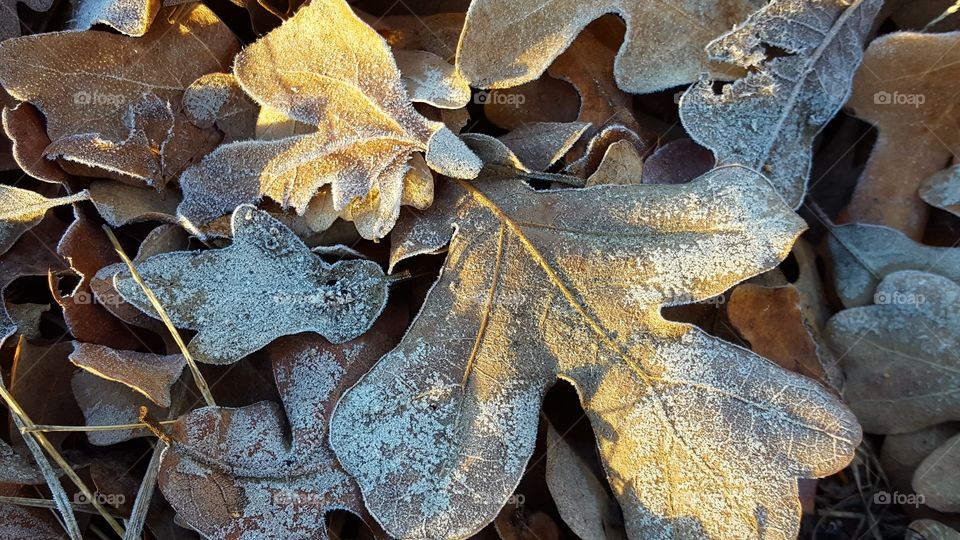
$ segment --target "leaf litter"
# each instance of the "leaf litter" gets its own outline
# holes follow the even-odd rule
[[[957,358],[960,276],[954,73],[957,11],[948,0],[704,0],[675,2],[486,0],[406,3],[262,0],[214,3],[10,0],[0,22],[0,84],[4,88],[0,173],[0,364],[11,421],[0,442],[0,536],[16,538],[448,538],[954,538],[959,536]]]

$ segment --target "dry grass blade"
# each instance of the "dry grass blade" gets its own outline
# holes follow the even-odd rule
[[[208,406],[216,406],[215,401],[205,380],[182,338],[154,293],[150,289],[143,280],[133,263],[123,250],[116,237],[108,226],[104,225],[103,228],[121,259],[127,266],[133,278],[142,289],[145,295],[158,314],[182,353],[190,369],[196,384]]]
[[[88,432],[111,431],[121,431],[151,427],[145,423],[131,423],[129,424],[103,425],[95,426],[77,426],[55,425],[34,425],[20,430],[24,433],[47,432]],[[166,420],[157,422],[161,425],[173,425],[177,420]]]
[[[145,473],[132,510],[131,516],[127,523],[127,530],[123,540],[137,540],[141,537],[147,514],[155,487],[163,450],[166,446],[166,440],[163,445],[155,443],[152,456]]]
[[[24,431],[24,439],[47,478],[49,487],[55,498],[60,498],[67,508],[72,508],[55,474],[51,474],[52,469],[39,447],[42,447],[91,503],[97,511],[119,535],[124,536],[124,529],[117,521],[97,499],[89,488],[42,432],[34,432],[27,435]],[[29,417],[5,386],[0,383],[0,395],[4,400],[11,412],[13,420],[21,430],[35,426]],[[72,538],[82,539],[77,524],[71,510],[60,509],[68,532]],[[17,349],[17,355],[23,342],[22,337]]]

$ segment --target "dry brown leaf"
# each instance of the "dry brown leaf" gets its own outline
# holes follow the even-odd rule
[[[812,162],[812,146],[815,136],[839,111],[850,94],[851,82],[863,56],[863,46],[882,0],[773,0],[751,15],[748,20],[709,44],[707,50],[711,60],[733,64],[745,70],[747,75],[726,86],[718,94],[710,80],[701,80],[687,90],[680,101],[680,116],[686,130],[695,141],[712,150],[720,164],[735,163],[750,167],[765,174],[787,203],[797,209],[805,198]]]
[[[638,155],[645,156],[650,149],[637,133],[629,128],[618,124],[610,124],[603,128],[591,138],[582,156],[567,165],[564,169],[564,173],[586,178],[597,171],[609,147],[617,142],[624,141],[632,145]]]
[[[232,73],[211,73],[201,77],[192,83],[185,91],[182,99],[184,111],[192,123],[201,128],[208,128],[215,125],[224,134],[223,143],[254,138],[259,116],[257,106],[242,89]]]
[[[545,75],[536,80],[504,90],[481,91],[474,96],[474,102],[484,105],[484,114],[490,122],[503,129],[514,130],[531,123],[542,122],[560,122],[567,123],[576,121],[580,107],[580,100],[576,90],[568,83]]]
[[[101,24],[106,25],[126,35],[139,37],[146,34],[153,20],[161,9],[162,0],[74,0],[74,14],[70,24],[71,30],[87,30],[96,25]]]
[[[189,350],[199,362],[230,365],[279,337],[304,332],[316,332],[337,344],[351,340],[367,331],[386,305],[388,282],[379,266],[372,261],[344,261],[328,264],[311,252],[293,232],[266,212],[243,204],[232,215],[233,244],[227,248],[203,251],[162,253],[140,262],[136,268],[176,327],[197,330],[197,335],[189,342]],[[150,302],[127,270],[114,275],[114,285],[124,298],[144,312],[158,318]]]
[[[424,50],[451,61],[455,58],[457,45],[461,34],[465,17],[465,13],[455,13],[451,12],[424,16],[412,15],[393,15],[382,17],[374,22],[373,26],[384,38],[393,49]]]
[[[947,512],[951,513],[960,512],[960,435],[955,435],[932,452],[918,467],[914,474],[912,485],[914,490],[924,498],[924,504],[942,512]]]
[[[714,167],[715,161],[711,152],[690,139],[679,139],[667,143],[655,150],[643,163],[643,174],[641,180],[643,184],[676,184],[688,182],[698,177]]]
[[[47,211],[54,207],[66,205],[89,199],[89,192],[85,190],[75,194],[49,199],[33,191],[6,185],[0,183],[0,253],[6,252],[25,233],[40,223]]]
[[[548,422],[547,435],[547,450],[546,481],[551,495],[564,522],[583,540],[616,540],[625,538],[617,503],[609,495],[602,482],[579,456],[574,448]]]
[[[17,452],[4,441],[0,440],[0,483],[9,484],[43,484],[45,480],[43,475],[34,463]]]
[[[340,399],[331,422],[331,444],[341,463],[359,482],[368,509],[389,534],[399,537],[466,537],[491,522],[514,491],[533,450],[542,395],[560,376],[575,384],[596,436],[611,486],[623,509],[627,534],[637,538],[744,537],[793,538],[799,523],[797,477],[822,477],[848,464],[861,433],[851,413],[818,384],[691,326],[662,319],[660,307],[710,298],[746,278],[777,265],[804,227],[759,175],[741,167],[720,168],[689,184],[677,186],[600,186],[583,190],[534,191],[517,178],[485,175],[479,181],[443,181],[431,212],[397,225],[391,262],[441,249],[449,242],[446,265],[403,341]]]
[[[0,42],[0,82],[13,97],[36,105],[47,119],[47,133],[54,142],[65,136],[96,133],[105,141],[122,141],[127,138],[129,129],[121,121],[129,105],[139,100],[146,91],[152,93],[179,111],[182,93],[193,80],[206,73],[225,71],[238,48],[237,40],[226,26],[204,5],[194,4],[187,9],[167,8],[162,10],[148,33],[139,39],[102,31],[58,32],[33,35]],[[91,51],[111,51],[111,54],[91,54]]]
[[[829,239],[829,247],[833,260],[833,269],[836,293],[846,308],[878,303],[875,290],[880,280],[895,271],[908,269],[942,275],[960,284],[960,249],[924,246],[906,237],[902,232],[883,226],[859,224],[849,224],[835,227]]]
[[[12,370],[9,391],[35,424],[78,425],[82,417],[70,387],[70,377],[75,369],[67,359],[71,348],[69,342],[60,342],[49,346],[32,344],[23,340],[19,345],[20,353]],[[57,447],[67,437],[68,433],[47,433],[47,438]],[[10,423],[11,439],[15,445],[22,444],[22,438],[16,425]]]
[[[827,337],[835,353],[841,356],[841,365],[846,376],[845,398],[867,432],[888,434],[909,432],[943,422],[960,419],[960,395],[955,391],[960,385],[960,361],[955,352],[960,346],[960,285],[942,276],[911,270],[904,270],[887,274],[876,288],[877,305],[851,308],[837,314],[828,322]]]
[[[561,159],[590,127],[589,123],[579,122],[562,123],[550,122],[546,123],[529,123],[497,138],[509,148],[526,167],[533,171],[544,171]]]
[[[920,240],[926,225],[928,210],[916,191],[924,180],[947,165],[952,155],[960,154],[960,119],[955,81],[960,77],[960,32],[933,34],[900,32],[882,36],[871,43],[854,83],[854,89],[848,104],[856,116],[875,125],[878,130],[878,137],[846,212],[848,221],[886,225],[899,230],[912,239]]]
[[[164,408],[170,407],[171,402],[170,393],[171,386],[177,381],[186,364],[182,354],[162,355],[125,350],[119,350],[95,344],[75,341],[73,350],[68,359],[76,366],[102,378],[124,384]]]
[[[5,107],[2,112],[3,126],[5,132],[12,142],[12,155],[18,166],[26,173],[34,178],[45,182],[65,184],[69,177],[57,164],[45,159],[44,152],[51,142],[47,135],[44,120],[36,107],[28,103],[21,103],[12,109]]]
[[[197,228],[233,210],[238,204],[255,203],[264,195],[304,215],[323,186],[330,186],[330,203],[338,213],[349,207],[363,237],[376,240],[387,234],[398,217],[410,154],[423,150],[429,167],[444,175],[469,178],[476,175],[481,163],[443,123],[429,121],[412,108],[388,46],[374,30],[362,22],[343,0],[312,3],[300,9],[294,17],[237,55],[234,72],[241,85],[257,102],[299,122],[319,127],[315,133],[271,141],[244,141],[220,147],[181,179],[185,201],[179,212]],[[357,58],[363,58],[363,72],[357,70]],[[222,178],[233,178],[229,186],[223,186]]]
[[[457,53],[458,68],[473,87],[506,89],[538,78],[587,24],[607,13],[616,13],[625,20],[627,27],[623,45],[615,60],[614,71],[618,86],[626,92],[647,93],[694,82],[703,71],[711,70],[718,74],[730,72],[708,63],[704,48],[710,40],[719,36],[762,6],[763,2],[756,0],[688,0],[672,3],[667,10],[662,4],[631,0],[605,0],[586,4],[570,0],[549,0],[537,3],[506,0],[475,0],[470,5]]]
[[[642,183],[642,176],[644,168],[644,160],[632,142],[628,140],[617,140],[608,146],[599,165],[593,173],[587,178],[585,183],[586,187],[609,184],[618,184],[625,185]]]
[[[139,422],[139,407],[147,407],[156,417],[165,417],[167,413],[166,409],[158,408],[144,396],[134,391],[123,384],[102,378],[83,370],[76,370],[72,377],[67,377],[71,384],[76,401],[82,410],[86,425],[90,426],[135,424]],[[92,431],[86,433],[88,441],[95,446],[107,446],[142,437],[151,437],[152,433],[144,428],[126,430]],[[68,366],[75,367],[68,362]]]
[[[931,205],[951,213],[960,218],[960,164],[935,173],[922,182],[918,192],[921,199]]]
[[[394,344],[405,321],[387,316],[373,330],[356,340],[336,346],[317,336],[306,335],[282,338],[266,348],[283,404],[283,410],[272,402],[262,402],[242,408],[202,408],[180,418],[173,431],[171,446],[164,453],[159,482],[161,490],[183,520],[208,538],[278,538],[311,540],[327,538],[326,511],[345,508],[375,526],[364,509],[357,486],[336,461],[328,445],[326,424],[337,398]]]

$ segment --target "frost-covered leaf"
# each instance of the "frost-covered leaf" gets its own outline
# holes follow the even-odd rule
[[[0,184],[0,253],[6,252],[24,233],[37,225],[43,218],[45,213],[52,208],[89,199],[89,192],[85,190],[72,195],[49,199],[33,191],[6,185]]]
[[[960,512],[960,435],[956,435],[945,442],[928,456],[916,470],[913,480],[913,488],[916,492],[924,497],[924,504],[942,512],[947,512],[951,513]]]
[[[43,475],[35,464],[18,453],[4,441],[0,440],[0,483],[25,484],[43,484],[45,480]]]
[[[667,186],[602,186],[580,190],[534,191],[517,178],[486,174],[476,181],[442,181],[432,210],[394,232],[394,240],[407,248],[392,255],[393,261],[449,246],[445,267],[403,341],[340,399],[331,422],[331,445],[345,468],[357,479],[371,514],[394,537],[466,537],[491,521],[517,486],[534,446],[541,399],[560,376],[575,385],[594,430],[610,484],[624,512],[627,533],[636,538],[794,538],[798,525],[797,478],[826,476],[848,463],[860,438],[859,426],[847,408],[816,383],[686,324],[666,321],[660,307],[706,299],[780,262],[804,226],[757,174],[738,166],[718,169],[690,184]]]
[[[960,346],[960,284],[941,276],[910,270],[887,274],[876,288],[875,305],[851,308],[837,314],[828,322],[827,337],[834,350],[841,358],[841,365],[846,376],[845,397],[866,431],[872,433],[905,433],[943,422],[960,419],[960,362],[955,352]]]
[[[44,152],[49,159],[59,159],[64,168],[78,175],[112,178],[125,183],[150,186],[161,189],[171,180],[177,177],[187,165],[205,155],[220,142],[222,136],[214,129],[199,129],[181,114],[172,110],[170,104],[147,92],[128,106],[123,117],[123,124],[129,131],[123,140],[115,141],[102,138],[98,133],[86,133],[59,138],[51,143]]]
[[[714,152],[719,163],[734,163],[746,165],[767,175],[786,202],[795,208],[803,202],[811,167],[813,139],[846,102],[855,70],[862,60],[864,42],[883,0],[774,0],[752,15],[747,21],[708,45],[707,50],[711,59],[736,65],[750,71],[717,94],[709,80],[700,81],[685,92],[680,103],[680,114],[685,128],[693,139]],[[783,55],[768,56],[770,49],[785,51]]]
[[[171,446],[165,451],[158,485],[181,519],[208,538],[278,538],[311,540],[327,538],[326,511],[345,508],[375,526],[364,508],[356,484],[338,464],[327,442],[327,421],[335,403],[345,388],[354,383],[375,361],[395,343],[401,321],[385,319],[358,340],[334,346],[318,336],[305,335],[282,338],[266,348],[284,409],[269,401],[240,408],[203,407],[181,418],[173,429]]]
[[[103,24],[111,27],[120,32],[129,36],[142,36],[147,33],[152,21],[159,11],[163,2],[159,0],[74,0],[75,9],[73,18],[70,23],[71,29],[80,30],[87,30],[98,24]]]
[[[764,2],[756,0],[686,0],[671,3],[668,9],[662,4],[637,0],[608,0],[586,3],[570,0],[523,1],[511,0],[475,0],[470,5],[457,53],[457,67],[472,86],[484,88],[506,88],[528,82],[540,76],[557,56],[569,46],[580,31],[592,21],[607,13],[616,13],[626,21],[627,27],[624,44],[617,56],[614,69],[618,86],[627,92],[647,93],[689,83],[710,67],[703,49],[708,42],[742,21]]]
[[[470,178],[476,176],[481,163],[443,123],[429,121],[412,108],[389,48],[379,35],[356,16],[344,0],[332,0],[308,4],[284,24],[244,50],[236,59],[234,72],[241,85],[258,103],[298,122],[318,126],[316,132],[270,141],[244,141],[222,146],[182,177],[185,201],[179,212],[197,228],[231,211],[240,203],[255,203],[264,195],[304,215],[323,186],[329,186],[330,203],[337,213],[352,205],[351,215],[363,217],[357,228],[365,238],[378,239],[387,234],[397,219],[411,153],[423,151],[430,168],[447,176]],[[358,69],[358,59],[362,59],[363,70]],[[223,178],[232,180],[224,186]]]
[[[145,397],[121,383],[105,379],[83,370],[76,370],[70,381],[75,398],[83,413],[86,425],[90,426],[135,424],[139,422],[139,407],[147,407],[151,413],[160,417],[165,417],[168,411],[157,407]],[[86,433],[89,443],[98,446],[107,446],[137,438],[152,436],[151,432],[144,428],[126,430],[92,431]]]
[[[162,407],[170,407],[170,389],[179,377],[186,364],[182,354],[162,355],[114,349],[100,345],[75,341],[73,351],[68,358],[73,364],[101,378],[122,383],[145,396]]]
[[[562,158],[590,127],[589,123],[579,122],[561,123],[556,121],[547,123],[532,123],[516,129],[498,138],[532,171],[544,171]]]
[[[388,282],[379,266],[371,261],[344,261],[328,264],[311,252],[293,232],[266,212],[243,204],[232,215],[233,244],[227,248],[195,252],[162,253],[137,264],[138,271],[177,327],[198,330],[197,334],[189,344],[190,351],[199,361],[217,364],[233,363],[281,336],[314,331],[336,343],[351,340],[368,330],[385,306]],[[156,316],[141,288],[126,271],[115,275],[114,285],[124,298],[146,313]]]
[[[394,56],[408,95],[411,101],[425,103],[444,109],[458,109],[466,106],[470,99],[471,94],[469,86],[452,65],[445,61],[443,57],[426,51],[398,49],[393,52]]]
[[[928,204],[951,213],[960,218],[960,165],[956,165],[950,168],[937,172],[923,181],[918,192],[919,196]]]
[[[176,223],[176,208],[181,201],[177,193],[171,190],[158,191],[154,189],[134,186],[107,180],[95,180],[89,186],[90,198],[102,218],[111,226],[118,227],[132,223],[147,221],[162,221],[170,223]]]
[[[942,523],[931,519],[922,519],[911,522],[905,535],[904,540],[960,540],[960,532]]]
[[[12,156],[19,167],[27,174],[41,181],[52,183],[66,183],[69,177],[57,164],[44,158],[44,152],[51,142],[47,134],[43,118],[36,107],[28,103],[20,103],[16,108],[4,108],[2,114],[4,132],[12,143]]]
[[[618,140],[608,146],[598,167],[584,182],[587,187],[609,184],[616,184],[625,185],[642,183],[642,175],[644,168],[644,163],[642,157],[631,142],[626,140]]]
[[[21,36],[20,20],[18,14],[18,4],[22,4],[34,11],[47,11],[53,4],[55,0],[0,0],[0,41]]]
[[[226,70],[238,48],[237,40],[227,27],[206,7],[198,3],[186,8],[164,8],[148,33],[139,39],[102,31],[70,31],[39,34],[3,41],[0,45],[0,82],[13,97],[36,105],[46,117],[48,134],[53,141],[66,136],[97,132],[103,140],[124,141],[130,131],[121,121],[129,106],[149,91],[179,110],[181,94],[189,84],[203,74]],[[110,51],[110,54],[95,54],[91,51]]]
[[[182,99],[184,110],[191,122],[202,128],[208,128],[214,125],[224,133],[223,143],[254,138],[258,115],[258,107],[244,92],[232,73],[212,73],[200,77],[187,88]]]
[[[865,306],[875,302],[875,290],[879,281],[892,272],[909,269],[938,274],[960,283],[960,249],[954,248],[925,246],[908,238],[901,232],[884,226],[861,224],[849,224],[835,227],[828,243],[833,260],[833,271],[837,295],[846,307]]]
[[[11,504],[0,504],[0,536],[7,540],[63,540],[68,538],[52,519],[45,520],[31,513],[28,508]]]
[[[873,40],[865,54],[863,66],[857,74],[848,105],[857,117],[877,126],[877,139],[847,209],[849,221],[886,225],[901,231],[914,240],[921,239],[927,219],[928,209],[916,192],[923,180],[944,167],[953,155],[960,154],[960,101],[955,84],[960,75],[960,32],[937,33],[897,32]]]

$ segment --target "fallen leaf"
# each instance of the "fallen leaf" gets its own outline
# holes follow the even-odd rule
[[[421,16],[412,14],[408,15],[391,15],[378,18],[372,25],[384,38],[389,45],[395,49],[421,50],[430,52],[447,60],[455,59],[457,44],[461,35],[465,17],[464,13],[449,12]]]
[[[145,221],[161,221],[169,223],[177,223],[176,210],[181,200],[176,192],[169,190],[158,191],[151,188],[139,187],[107,180],[95,180],[89,186],[90,198],[103,220],[113,227],[120,227],[124,225]]]
[[[645,156],[651,148],[647,144],[636,132],[623,125],[615,124],[609,124],[591,137],[583,153],[580,157],[566,166],[562,172],[580,177],[587,178],[598,170],[609,147],[618,142],[623,141],[631,144],[638,155]]]
[[[715,166],[715,161],[711,152],[690,139],[679,139],[667,143],[657,149],[644,161],[641,182],[645,184],[675,184],[686,183],[707,172]]]
[[[619,518],[619,508],[615,500],[611,499],[601,481],[579,456],[571,445],[565,441],[552,425],[548,423],[546,481],[551,495],[564,522],[583,540],[613,540],[625,538]]]
[[[0,536],[8,540],[62,540],[66,537],[54,520],[46,521],[30,513],[29,509],[13,504],[0,504]]]
[[[444,109],[458,109],[466,106],[470,99],[471,93],[469,85],[443,57],[427,51],[399,49],[392,51],[407,93],[411,101],[425,103]]]
[[[150,186],[161,189],[191,163],[215,148],[221,139],[220,133],[212,129],[203,130],[190,123],[182,114],[173,112],[170,104],[147,92],[128,107],[122,121],[129,131],[125,139],[117,141],[102,138],[99,133],[86,133],[59,138],[51,143],[44,152],[48,159],[59,159],[62,166],[69,172],[82,176],[111,178],[126,183]]]
[[[532,171],[545,171],[552,165],[561,159],[590,127],[589,123],[579,122],[562,123],[551,122],[547,123],[530,123],[516,129],[498,138],[503,143]]]
[[[167,410],[156,407],[142,395],[134,391],[123,384],[105,379],[83,370],[76,370],[72,378],[68,378],[72,387],[75,398],[82,411],[86,426],[117,425],[135,424],[139,422],[139,407],[148,407],[152,413],[159,417],[166,417]],[[89,431],[86,434],[89,443],[96,446],[107,446],[143,437],[151,437],[152,433],[143,427],[129,430]],[[68,362],[68,366],[75,367]]]
[[[211,73],[201,77],[192,83],[185,91],[182,99],[184,111],[192,123],[201,128],[208,128],[215,125],[224,135],[223,142],[228,143],[234,141],[254,138],[258,115],[258,107],[246,94],[232,73]]]
[[[886,225],[899,230],[911,238],[919,241],[926,225],[928,209],[916,193],[923,180],[946,166],[952,155],[960,152],[960,133],[956,111],[958,103],[954,82],[960,74],[956,45],[960,42],[960,32],[933,34],[899,32],[879,37],[871,43],[854,83],[854,90],[848,104],[855,116],[876,126],[878,131],[876,143],[846,210],[848,221]]]
[[[371,261],[344,261],[328,264],[311,252],[293,232],[266,212],[243,204],[232,215],[233,243],[230,247],[207,251],[162,253],[140,262],[136,267],[148,287],[154,292],[175,326],[199,331],[189,344],[189,350],[198,361],[216,364],[232,364],[278,337],[303,332],[316,332],[335,343],[349,341],[367,331],[386,305],[388,282],[379,266]],[[140,287],[126,271],[114,276],[114,286],[126,300],[151,316],[158,317]]]
[[[660,4],[629,0],[607,0],[586,4],[565,0],[550,0],[539,3],[498,0],[476,0],[470,4],[457,52],[457,67],[472,86],[483,88],[509,88],[538,78],[587,24],[607,13],[616,13],[626,21],[626,35],[613,67],[617,85],[628,93],[649,93],[695,81],[702,71],[714,68],[716,73],[729,73],[721,67],[710,65],[703,48],[710,41],[743,20],[764,3],[754,0],[713,0],[676,2],[666,9]]]
[[[960,435],[955,435],[935,450],[918,466],[913,478],[913,489],[922,496],[925,504],[939,511],[954,513],[960,511]]]
[[[709,80],[699,81],[685,92],[680,102],[680,114],[684,127],[695,141],[712,150],[720,164],[739,163],[763,172],[788,204],[797,209],[804,200],[811,167],[813,139],[846,102],[855,70],[862,60],[864,44],[873,19],[882,4],[882,0],[828,0],[813,2],[794,0],[775,0],[752,14],[748,20],[709,44],[707,50],[711,60],[730,63],[747,70],[748,74],[727,86],[718,95]],[[783,50],[783,55],[771,54],[770,50]]]
[[[46,159],[43,152],[51,142],[47,135],[44,120],[36,107],[28,103],[21,103],[12,109],[5,107],[2,114],[4,132],[12,140],[12,155],[18,166],[26,173],[32,177],[45,182],[65,184],[69,177],[57,164]]]
[[[159,479],[159,487],[183,520],[206,537],[219,538],[252,536],[297,539],[327,539],[325,515],[331,509],[345,509],[373,523],[364,509],[356,483],[341,469],[327,443],[326,423],[337,398],[397,341],[389,335],[403,326],[395,319],[380,324],[359,339],[336,346],[317,336],[307,335],[283,338],[266,347],[284,409],[269,401],[238,408],[203,407],[180,418],[172,431],[172,442],[164,454]]]
[[[943,422],[960,419],[960,396],[953,390],[960,385],[956,367],[960,362],[953,352],[958,349],[960,317],[960,285],[942,276],[909,270],[887,274],[876,288],[876,305],[852,308],[842,311],[831,318],[827,327],[827,338],[840,359],[846,379],[845,399],[867,432],[888,434],[909,432]]]
[[[474,102],[483,105],[484,114],[489,121],[501,128],[508,130],[514,130],[531,123],[542,122],[558,122],[567,123],[576,121],[580,108],[580,100],[574,87],[566,82],[545,75],[540,78],[522,85],[502,90],[480,91],[474,97]]]
[[[475,177],[481,163],[449,129],[418,114],[409,101],[387,44],[375,31],[360,20],[343,0],[307,4],[283,25],[244,50],[236,59],[234,72],[241,85],[257,102],[294,120],[319,127],[314,133],[272,141],[245,141],[221,146],[181,179],[185,202],[179,213],[198,227],[230,211],[240,203],[255,203],[264,195],[303,214],[322,186],[330,186],[331,205],[337,213],[352,205],[351,215],[364,217],[358,229],[365,238],[380,239],[389,232],[398,216],[410,154],[422,150],[431,169],[451,177]],[[356,66],[357,58],[364,58],[362,78]],[[224,177],[234,178],[229,187],[221,184]]]
[[[119,350],[96,344],[74,341],[74,349],[68,358],[73,364],[101,378],[121,383],[140,393],[162,407],[167,408],[171,406],[170,388],[178,379],[186,364],[183,354],[162,355],[125,350]]]
[[[21,341],[19,345],[19,354],[11,372],[9,392],[35,424],[77,425],[82,417],[75,401],[70,385],[70,377],[75,368],[66,360],[70,350],[69,342],[61,342],[47,346]],[[69,434],[53,432],[45,435],[55,447],[59,447]],[[10,440],[16,445],[23,445],[23,439],[16,425],[10,423]]]
[[[225,70],[239,47],[235,37],[209,9],[199,3],[186,9],[168,8],[162,10],[148,33],[139,39],[102,31],[72,31],[45,33],[7,40],[0,43],[0,83],[14,98],[34,104],[46,116],[48,136],[54,141],[66,136],[96,133],[104,140],[124,141],[129,131],[122,121],[128,105],[137,101],[147,91],[179,110],[181,96],[189,84],[201,75]],[[111,51],[111,54],[90,54],[91,51]]]
[[[0,184],[0,253],[6,252],[25,233],[40,223],[46,213],[49,209],[89,199],[89,192],[85,190],[71,195],[49,199],[33,191]]]
[[[836,292],[845,307],[865,306],[876,302],[875,290],[880,280],[898,270],[916,270],[942,275],[960,284],[960,249],[926,246],[913,241],[899,231],[884,226],[861,224],[848,224],[834,227],[828,244],[832,257]]]
[[[161,8],[162,0],[75,0],[73,18],[69,27],[74,30],[87,30],[96,25],[101,24],[106,25],[128,36],[144,36]]]
[[[44,476],[33,462],[18,453],[4,441],[0,440],[0,483],[11,484],[27,484],[32,485],[45,483]]]
[[[960,165],[956,165],[950,168],[935,173],[921,183],[918,193],[921,199],[928,204],[946,211],[960,218]]]
[[[609,184],[616,184],[625,185],[642,183],[642,176],[644,168],[644,160],[630,140],[617,140],[608,146],[598,167],[586,180],[585,187]]]
[[[823,477],[848,463],[860,438],[859,426],[842,404],[817,384],[689,325],[663,320],[660,306],[692,302],[713,296],[782,260],[804,226],[754,172],[728,166],[682,186],[602,186],[581,190],[534,191],[517,178],[485,175],[478,181],[442,181],[431,214],[418,218],[416,227],[397,227],[392,262],[449,245],[446,265],[404,339],[340,399],[331,421],[331,444],[344,468],[358,480],[367,508],[391,536],[466,537],[493,520],[518,483],[534,447],[541,398],[559,376],[574,383],[594,430],[611,487],[623,510],[628,536],[642,538],[770,536],[792,538],[798,526],[797,477]]]

